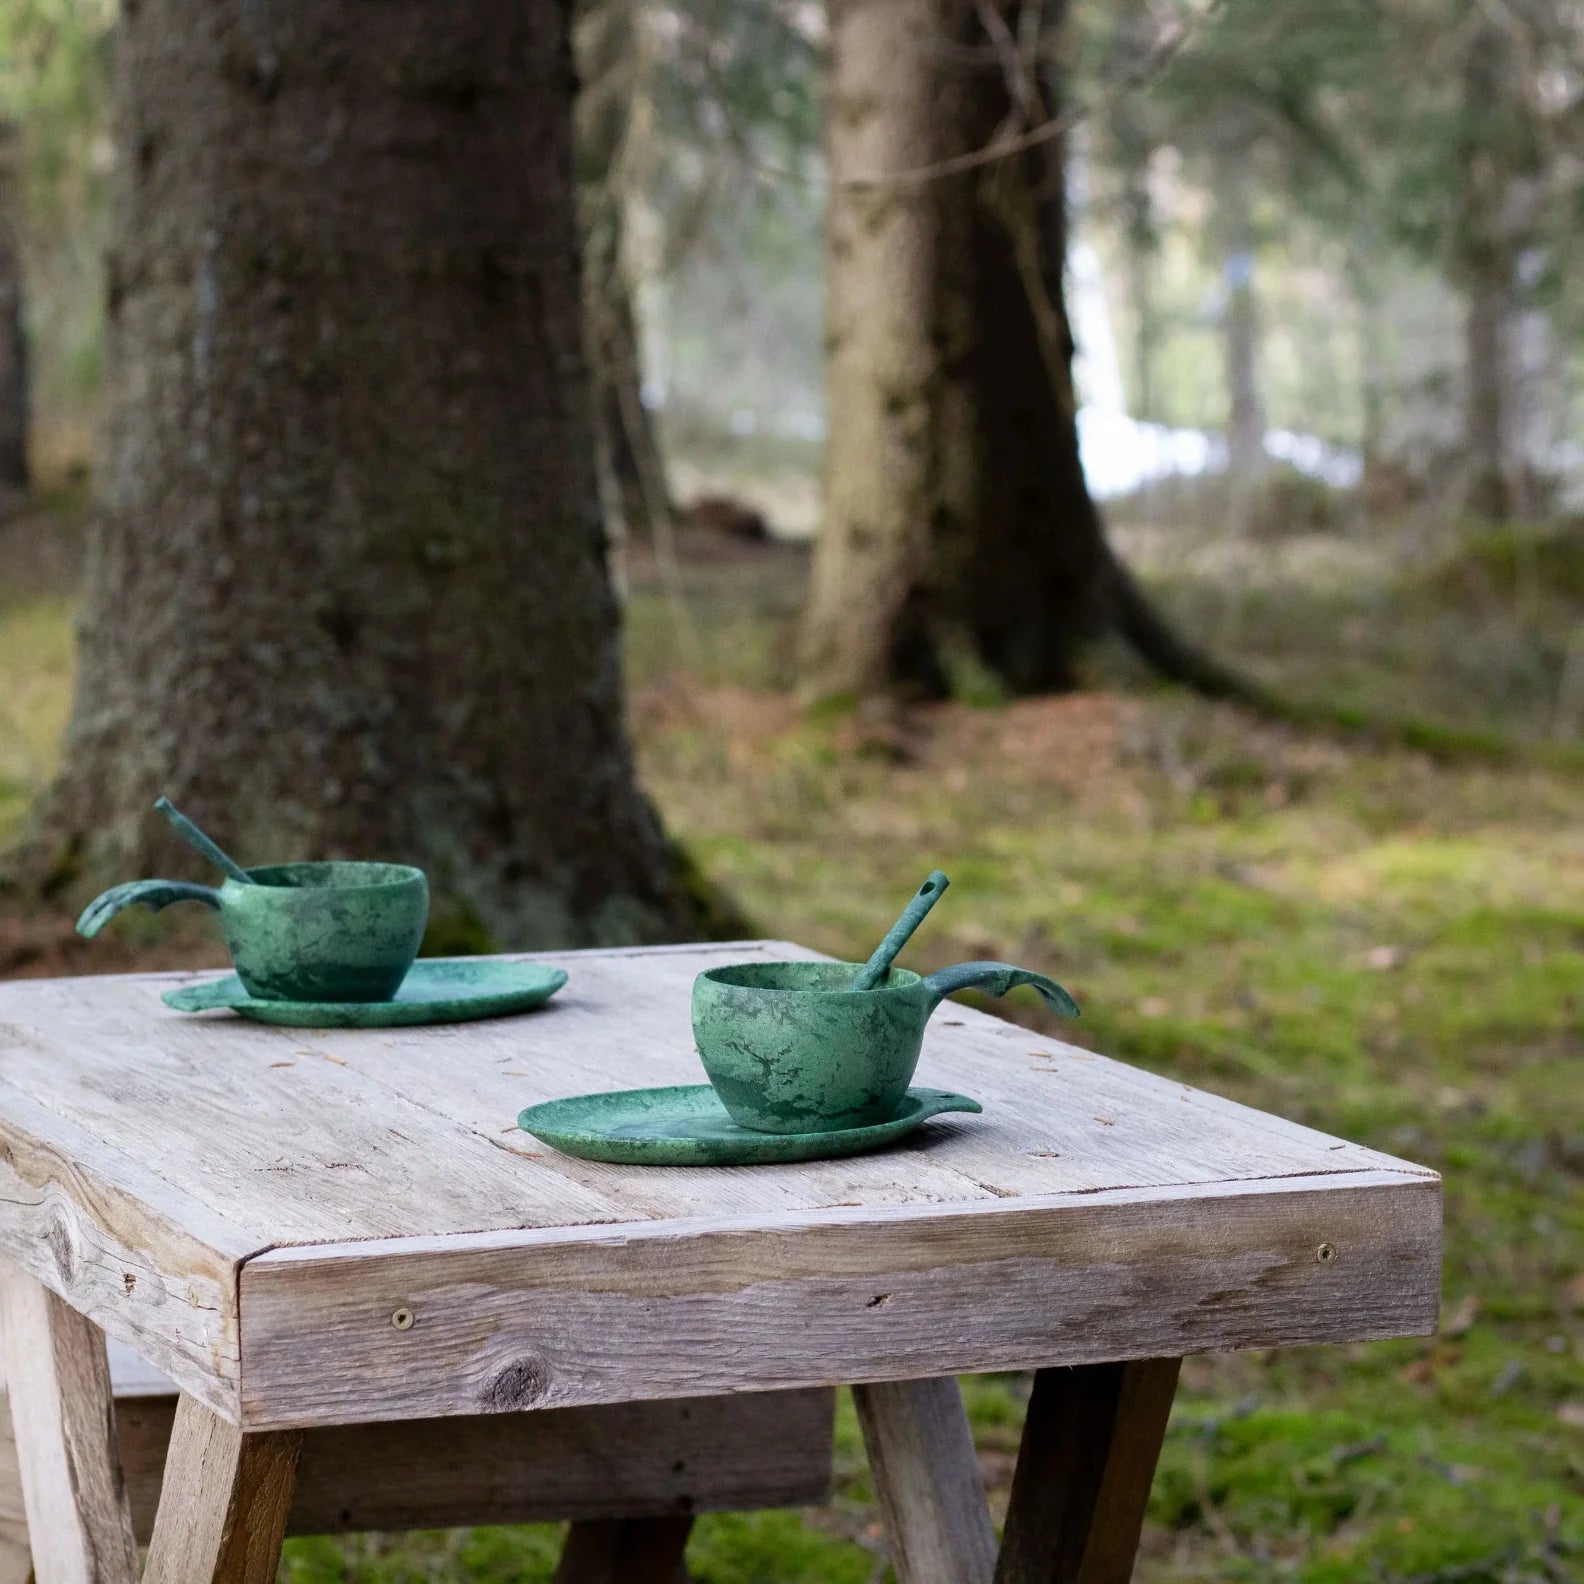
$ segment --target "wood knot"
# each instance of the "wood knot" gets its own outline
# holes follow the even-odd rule
[[[534,1357],[525,1357],[514,1361],[500,1370],[486,1386],[480,1398],[480,1405],[486,1412],[508,1412],[528,1408],[542,1399],[548,1390],[548,1374],[542,1362]]]
[[[63,1286],[70,1288],[75,1275],[77,1252],[76,1243],[71,1227],[64,1218],[56,1216],[51,1218],[44,1237]]]

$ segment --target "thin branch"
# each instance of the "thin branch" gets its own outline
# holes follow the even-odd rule
[[[1075,107],[1027,130],[1008,136],[999,135],[984,147],[919,167],[873,176],[847,178],[839,184],[849,192],[920,185],[992,164],[1061,138],[1076,125],[1124,97],[1149,85],[1223,6],[1226,0],[1209,0],[1193,19],[1174,29],[1164,27],[1142,67],[1124,79],[1112,93],[1101,96],[1088,105]]]

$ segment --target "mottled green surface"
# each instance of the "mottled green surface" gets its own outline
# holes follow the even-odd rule
[[[1052,980],[998,962],[960,964],[927,978],[893,967],[876,988],[860,992],[850,989],[859,964],[798,962],[733,964],[704,972],[695,979],[692,1001],[693,1031],[706,1072],[732,1118],[742,1126],[778,1135],[870,1126],[894,1117],[916,1069],[926,1024],[945,994],[976,987],[1000,996],[1018,984],[1032,985],[1057,1011],[1076,1012],[1070,996]]]
[[[428,886],[422,871],[405,865],[320,861],[249,869],[250,884],[228,878],[218,890],[171,881],[137,881],[110,889],[88,905],[78,923],[78,932],[93,936],[120,909],[140,903],[157,910],[179,901],[198,901],[217,908],[227,945],[243,986],[254,999],[320,1003],[385,1002],[394,995],[414,962],[428,916]]]
[[[947,1111],[979,1113],[980,1103],[960,1094],[925,1088],[908,1090],[895,1116],[882,1123],[847,1130],[797,1134],[757,1132],[733,1123],[712,1087],[696,1085],[598,1093],[548,1102],[523,1110],[518,1124],[533,1136],[572,1156],[620,1164],[663,1166],[722,1166],[799,1162],[868,1152],[899,1140],[932,1117]]]
[[[533,963],[478,959],[427,959],[414,963],[392,999],[381,1002],[304,1002],[251,998],[237,976],[229,975],[163,993],[164,1003],[183,1013],[230,1009],[255,1020],[279,1025],[326,1028],[383,1027],[468,1021],[527,1011],[541,1005],[567,982],[566,970]]]

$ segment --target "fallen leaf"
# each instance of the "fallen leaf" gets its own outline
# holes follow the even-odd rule
[[[1471,1329],[1481,1310],[1481,1301],[1478,1295],[1472,1293],[1465,1296],[1458,1304],[1442,1329],[1444,1335],[1454,1338],[1463,1336]]]
[[[1096,1115],[1092,1118],[1095,1122],[1107,1127],[1111,1127],[1115,1125],[1114,1120],[1106,1117]]]
[[[1584,1428],[1584,1400],[1562,1403],[1555,1412],[1558,1420],[1573,1427]]]
[[[1407,956],[1406,948],[1394,945],[1382,945],[1370,949],[1364,955],[1364,963],[1367,968],[1376,971],[1385,971],[1394,969],[1402,965]]]

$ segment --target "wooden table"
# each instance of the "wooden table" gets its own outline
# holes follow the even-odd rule
[[[181,1389],[145,1577],[170,1582],[272,1578],[303,1440],[334,1427],[573,1410],[853,1384],[897,1572],[907,1584],[1128,1579],[1182,1354],[1426,1334],[1435,1327],[1439,1296],[1440,1182],[1433,1173],[948,1003],[931,1024],[918,1081],[976,1095],[986,1113],[938,1119],[897,1150],[849,1160],[752,1169],[639,1169],[575,1162],[513,1130],[522,1105],[593,1089],[700,1081],[689,1025],[689,984],[699,969],[731,960],[812,956],[779,942],[613,952],[558,954],[572,981],[547,1011],[434,1030],[317,1032],[174,1015],[158,999],[183,974],[40,981],[0,986],[0,1251],[13,1263],[4,1294],[7,1372],[40,1584],[130,1581],[137,1568],[114,1437],[100,1330],[133,1349]],[[999,1561],[955,1374],[1037,1368]],[[681,1539],[665,1561],[643,1546],[563,1577],[669,1578]]]

